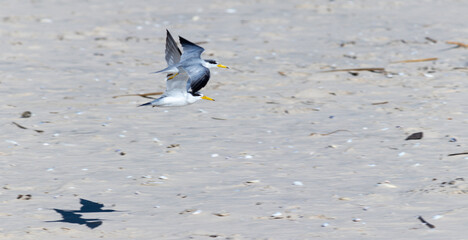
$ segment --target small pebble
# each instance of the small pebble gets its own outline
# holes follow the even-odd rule
[[[363,219],[357,218],[353,218],[352,221],[355,222],[359,222]]]
[[[405,152],[401,152],[397,155],[400,157],[404,156],[406,153]]]
[[[230,9],[226,9],[226,13],[228,13],[232,14],[237,12],[237,10],[232,8],[228,8]]]
[[[159,176],[158,178],[163,180],[167,180],[169,178],[165,176]]]
[[[433,75],[428,73],[424,73],[424,76],[428,78],[432,78],[435,76]]]
[[[435,215],[431,218],[435,220],[442,218],[444,216],[440,215]]]
[[[414,133],[407,137],[405,140],[418,140],[422,139],[424,134],[422,133],[424,132],[417,132],[415,133]]]
[[[271,216],[276,218],[277,217],[281,217],[282,215],[282,213],[280,212],[275,212],[277,213],[273,213]]]
[[[203,210],[197,210],[192,213],[193,215],[197,215],[203,212],[201,211]]]
[[[383,183],[379,183],[376,185],[389,188],[397,188],[397,186],[392,184],[391,185],[389,181],[384,181]]]
[[[258,183],[261,181],[257,179],[253,180],[249,180],[245,182],[249,184],[254,183]]]
[[[329,226],[329,223],[324,223],[320,226],[322,227],[326,227]]]
[[[251,155],[245,155],[246,160],[247,159],[250,159],[254,157]]]
[[[40,19],[40,22],[43,23],[52,23],[53,21],[53,20],[48,18],[47,18]]]
[[[303,186],[303,183],[300,181],[295,181],[294,180],[293,185],[299,186]]]
[[[13,140],[5,140],[5,142],[18,146],[16,145],[19,145],[18,142],[17,142]]]
[[[32,116],[32,113],[30,111],[26,111],[22,113],[21,118],[28,118]]]
[[[227,212],[216,212],[218,213],[213,213],[213,215],[221,217],[229,216],[230,214]]]
[[[218,154],[214,153],[216,154],[211,154],[211,157],[218,157],[220,155]]]
[[[449,142],[457,142],[457,139],[452,137],[452,138],[449,139]]]

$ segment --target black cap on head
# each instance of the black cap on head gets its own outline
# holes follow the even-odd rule
[[[211,64],[218,64],[216,60],[210,59],[205,59],[205,61]]]

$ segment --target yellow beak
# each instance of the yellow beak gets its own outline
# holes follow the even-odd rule
[[[218,64],[217,67],[229,69],[230,68],[221,64]]]
[[[206,100],[215,101],[215,100],[206,96],[202,96],[201,98]]]

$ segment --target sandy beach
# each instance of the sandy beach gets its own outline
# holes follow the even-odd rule
[[[4,1],[0,9],[0,41],[3,45],[0,57],[1,128],[0,153],[0,239],[387,239],[467,239],[466,221],[468,196],[468,47],[468,2],[454,0],[394,1],[324,1],[281,1],[269,0],[247,1],[108,1]],[[136,107],[149,100],[141,97],[120,95],[165,91],[164,75],[150,73],[167,67],[164,57],[166,29],[206,48],[203,57],[217,60],[231,69],[211,69],[211,81],[201,92],[217,101],[199,101],[192,105],[178,108]],[[409,135],[420,132],[416,139],[405,140]]]

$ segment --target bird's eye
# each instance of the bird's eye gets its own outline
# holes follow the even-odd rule
[[[214,60],[206,60],[208,63],[212,64],[216,64],[218,63]]]

